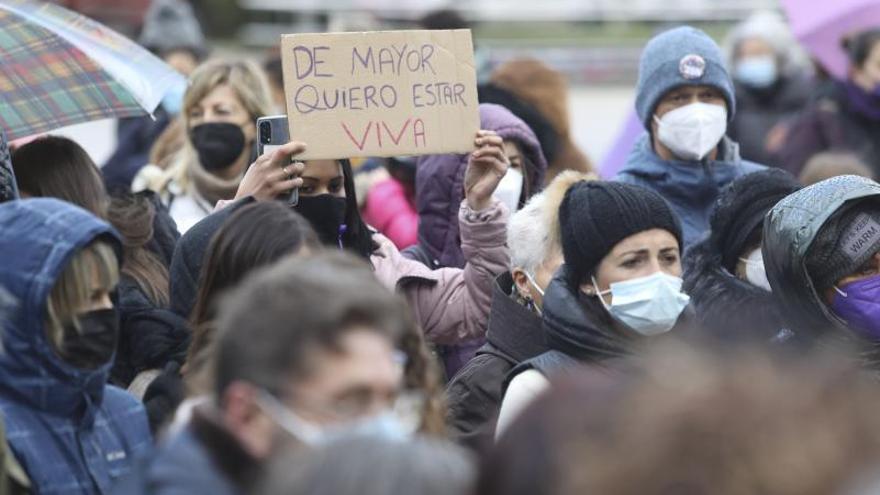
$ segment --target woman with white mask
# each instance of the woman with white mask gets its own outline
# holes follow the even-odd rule
[[[706,33],[691,27],[681,27],[659,34],[647,44],[640,62],[636,104],[636,110],[647,132],[637,143],[616,180],[642,186],[655,191],[668,201],[676,215],[681,219],[684,239],[683,249],[693,244],[709,229],[709,214],[721,189],[739,176],[762,169],[761,165],[741,160],[738,145],[725,136],[728,124],[735,114],[736,106],[733,83],[727,71],[718,45]]]
[[[768,169],[738,178],[722,192],[711,216],[711,232],[704,240],[691,247],[684,258],[684,291],[692,295],[692,303],[702,330],[726,342],[755,341],[759,343],[788,341],[792,334],[786,327],[778,302],[772,292],[764,267],[762,249],[764,219],[768,211],[782,199],[800,189],[798,182],[787,172],[777,169]]]
[[[416,171],[416,206],[419,216],[418,237],[419,243],[402,251],[404,256],[421,262],[430,268],[464,268],[465,258],[458,222],[459,206],[467,193],[464,182],[469,155],[451,154],[421,156],[418,161]],[[479,108],[481,129],[492,131],[504,140],[504,151],[510,165],[492,196],[505,206],[505,210],[511,214],[523,206],[530,197],[541,190],[547,166],[547,162],[537,137],[528,125],[502,105],[482,103]],[[448,379],[453,377],[475,354],[485,342],[483,338],[453,346],[444,346],[437,349],[442,358]]]
[[[509,374],[499,416],[496,437],[506,429],[525,406],[550,384],[549,377],[584,365],[612,371],[617,359],[631,354],[640,346],[655,341],[674,329],[681,329],[688,314],[689,297],[682,291],[681,258],[682,231],[677,218],[665,200],[655,192],[637,186],[611,182],[591,182],[581,181],[568,190],[560,206],[559,219],[564,263],[546,289],[543,301],[543,316],[545,340],[550,350],[517,366]]]

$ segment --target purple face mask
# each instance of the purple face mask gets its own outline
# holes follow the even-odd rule
[[[831,306],[832,312],[845,321],[850,328],[875,341],[880,341],[880,274],[853,282],[838,289]]]

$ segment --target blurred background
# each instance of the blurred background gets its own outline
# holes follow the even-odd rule
[[[369,30],[416,28],[419,19],[435,9],[452,9],[462,16],[474,33],[478,64],[486,75],[493,67],[513,58],[529,56],[539,59],[567,76],[571,89],[569,103],[573,139],[595,163],[601,162],[613,144],[632,108],[638,59],[642,46],[652,35],[674,25],[689,23],[705,30],[721,44],[730,28],[759,10],[781,11],[779,0],[361,0],[190,0],[215,55],[245,55],[260,60],[276,49],[282,33]],[[56,0],[59,4],[92,17],[135,39],[140,31],[150,0]],[[62,131],[84,144],[97,163],[102,163],[115,147],[113,122],[98,122]],[[803,0],[806,8],[813,1]],[[109,139],[95,138],[105,134]]]

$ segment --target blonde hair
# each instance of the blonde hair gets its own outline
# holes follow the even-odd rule
[[[235,61],[211,60],[201,65],[195,70],[190,78],[189,86],[184,96],[182,114],[185,126],[189,128],[189,113],[196,106],[210,93],[219,86],[228,85],[234,91],[246,110],[254,120],[258,117],[268,114],[271,110],[272,106],[268,81],[262,68],[254,62],[245,60]]]
[[[272,101],[268,81],[262,68],[256,63],[246,60],[229,61],[223,60],[210,60],[201,65],[194,71],[189,80],[189,86],[185,94],[181,114],[183,125],[181,131],[186,133],[190,126],[189,112],[196,106],[211,92],[219,86],[228,85],[236,95],[254,122],[258,117],[272,114]],[[187,173],[190,166],[199,159],[189,139],[183,139],[182,146],[170,160],[170,164],[163,174],[147,178],[148,188],[160,192],[173,180],[186,190],[189,186]]]
[[[57,280],[50,293],[47,305],[46,329],[50,342],[60,349],[64,327],[71,324],[79,330],[77,315],[91,301],[93,293],[97,290],[111,291],[116,285],[119,279],[118,259],[112,247],[104,241],[93,241],[74,255]]]

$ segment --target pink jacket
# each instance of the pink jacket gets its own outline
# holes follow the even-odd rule
[[[392,178],[377,182],[367,193],[366,203],[363,212],[363,219],[368,224],[390,239],[400,250],[415,244],[418,240],[418,216],[414,204],[408,199],[403,186]]]
[[[390,289],[398,291],[404,295],[429,341],[438,344],[452,344],[482,336],[486,333],[494,280],[509,268],[509,256],[506,244],[507,207],[496,201],[488,209],[478,212],[471,211],[463,200],[459,213],[459,224],[462,250],[466,261],[464,269],[446,268],[432,270],[418,261],[404,258],[388,239],[377,233],[374,238],[381,245],[371,258],[377,278]]]

